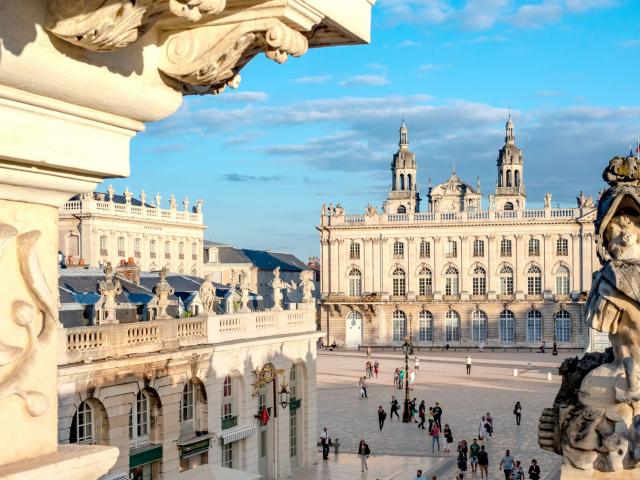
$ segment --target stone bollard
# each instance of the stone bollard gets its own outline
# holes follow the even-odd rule
[[[513,376],[516,377],[518,376],[518,370],[519,369],[515,368],[513,370]]]
[[[333,443],[334,447],[334,454],[339,454],[340,441],[337,437]]]
[[[552,381],[552,374],[551,372],[547,372],[546,377],[547,381]]]

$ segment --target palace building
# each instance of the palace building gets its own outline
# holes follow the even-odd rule
[[[391,165],[391,188],[381,211],[369,204],[364,214],[348,215],[340,205],[323,205],[320,221],[322,314],[321,323],[327,342],[352,347],[363,345],[400,345],[409,332],[416,346],[539,346],[542,341],[562,347],[586,347],[589,335],[583,312],[584,299],[591,283],[592,274],[598,267],[594,238],[595,205],[592,199],[579,194],[577,208],[551,208],[551,193],[544,196],[544,208],[527,209],[523,152],[516,144],[514,124],[510,116],[506,124],[505,142],[498,154],[496,189],[489,196],[488,209],[483,208],[479,179],[474,187],[459,178],[454,170],[444,183],[429,188],[424,212],[420,211],[421,201],[417,180],[416,156],[409,148],[409,132],[404,120],[401,126],[399,146]]]

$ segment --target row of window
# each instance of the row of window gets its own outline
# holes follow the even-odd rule
[[[498,321],[498,333],[500,341],[504,343],[515,343],[515,328],[516,316],[511,310],[503,310],[500,315]],[[487,341],[488,329],[488,318],[485,312],[481,310],[476,310],[472,313],[471,324],[471,340],[476,343],[482,343]],[[444,342],[458,342],[462,341],[460,315],[454,310],[450,310],[445,314],[444,331]],[[541,312],[531,309],[527,314],[526,319],[527,324],[526,337],[526,342],[540,342],[543,337],[543,318]],[[567,343],[571,342],[571,317],[569,312],[563,310],[555,314],[554,318],[555,336],[555,341]],[[419,320],[417,340],[421,342],[434,342],[434,320],[431,312],[424,310],[419,315]],[[404,341],[407,336],[407,316],[402,310],[395,310],[392,316],[392,335],[393,341]],[[350,316],[362,317],[359,312],[350,312]],[[353,320],[349,316],[347,321]]]
[[[499,272],[499,295],[514,295],[514,271],[509,265],[503,265]],[[458,269],[451,264],[445,271],[444,280],[444,295],[459,295],[460,277]],[[527,295],[542,295],[542,273],[540,267],[533,265],[527,270]],[[570,289],[570,272],[566,266],[561,265],[556,268],[555,279],[555,294],[560,295],[569,295]],[[487,295],[487,274],[485,269],[479,265],[474,268],[472,276],[472,295]],[[418,295],[424,296],[433,295],[433,275],[431,270],[423,265],[418,274]],[[392,274],[392,295],[397,296],[406,295],[406,273],[402,267],[396,267]],[[360,270],[354,266],[349,272],[348,276],[349,296],[362,296],[362,275]]]
[[[99,243],[101,255],[108,255],[108,237],[103,235],[99,237]],[[125,237],[117,237],[117,248],[119,256],[125,256],[126,248],[126,242]],[[134,238],[134,255],[138,257],[141,255],[142,239],[138,238]],[[149,252],[152,257],[155,258],[156,252],[156,240],[149,240]],[[170,259],[171,253],[171,241],[164,241],[164,247],[165,257]],[[198,256],[198,243],[194,241],[191,245],[192,256],[195,260]],[[178,243],[178,254],[183,257],[184,256],[185,242],[182,241]]]
[[[500,257],[511,257],[513,254],[513,241],[508,239],[502,239],[500,243]],[[448,258],[456,258],[458,255],[458,242],[454,240],[448,240],[445,244],[445,256]],[[568,256],[568,239],[562,238],[556,239],[556,256]],[[528,242],[528,256],[540,256],[540,239],[531,238]],[[401,241],[395,241],[392,248],[393,258],[398,259],[404,258],[405,252],[405,244]],[[485,257],[485,241],[476,239],[473,243],[473,257]],[[419,258],[430,258],[431,254],[431,243],[423,239],[419,245]],[[349,258],[353,260],[358,260],[361,256],[361,244],[353,241],[349,246]]]

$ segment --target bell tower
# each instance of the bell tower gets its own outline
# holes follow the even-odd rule
[[[399,147],[393,158],[391,165],[392,178],[388,198],[384,206],[385,213],[414,213],[419,211],[419,205],[420,199],[417,184],[417,172],[415,154],[409,150],[409,142],[408,129],[403,119],[399,131]]]
[[[498,176],[496,185],[495,204],[496,210],[520,210],[525,208],[526,204],[526,192],[523,171],[523,154],[521,149],[516,146],[515,138],[514,124],[510,114],[505,127],[505,144],[499,151],[497,162]]]

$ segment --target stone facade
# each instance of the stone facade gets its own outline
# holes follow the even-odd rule
[[[588,341],[588,331],[584,324],[584,298],[598,264],[594,239],[595,210],[592,200],[580,195],[577,208],[551,208],[551,194],[545,196],[544,209],[525,209],[522,152],[518,149],[518,191],[503,191],[499,185],[495,194],[490,194],[489,210],[482,209],[480,190],[460,180],[454,172],[446,182],[428,190],[429,211],[421,213],[417,204],[400,205],[405,214],[389,208],[396,195],[393,188],[382,212],[370,205],[364,214],[346,216],[343,207],[323,206],[319,229],[322,260],[321,289],[324,300],[321,323],[328,341],[353,346],[368,344],[400,344],[409,328],[415,343],[425,345],[468,345],[539,346],[542,341],[569,347],[585,347]],[[508,164],[500,160],[516,146],[512,122],[509,118],[505,146],[499,152],[498,175],[507,179]],[[408,133],[403,121],[400,151],[408,149]],[[514,172],[504,183],[513,185]],[[396,169],[392,166],[393,179],[397,186]]]
[[[206,316],[133,323],[64,329],[59,331],[58,372],[59,405],[58,441],[63,444],[72,443],[111,445],[119,448],[118,460],[110,471],[112,475],[121,474],[126,478],[171,478],[175,473],[206,463],[226,466],[271,478],[286,478],[296,466],[308,466],[316,462],[316,342],[319,334],[315,329],[315,308],[313,304],[298,304],[288,310]],[[255,393],[256,376],[253,371],[269,363],[284,371],[278,378],[277,393],[285,383],[292,396],[286,408],[281,407],[278,393],[275,400],[278,413],[275,419],[272,384]],[[271,417],[265,427],[256,417],[261,411],[260,402],[265,403]]]
[[[161,197],[158,193],[148,204],[146,193],[142,192],[138,201],[127,189],[123,195],[115,195],[110,186],[107,193],[94,193],[80,195],[63,204],[60,209],[59,228],[59,250],[62,254],[64,263],[75,265],[81,263],[98,268],[110,261],[114,266],[131,258],[144,271],[157,271],[164,267],[167,271],[195,275],[202,275],[204,231],[206,227],[203,220],[202,201],[198,200],[191,209],[188,198],[183,199],[180,211],[174,196],[170,196],[167,209],[161,208]]]

